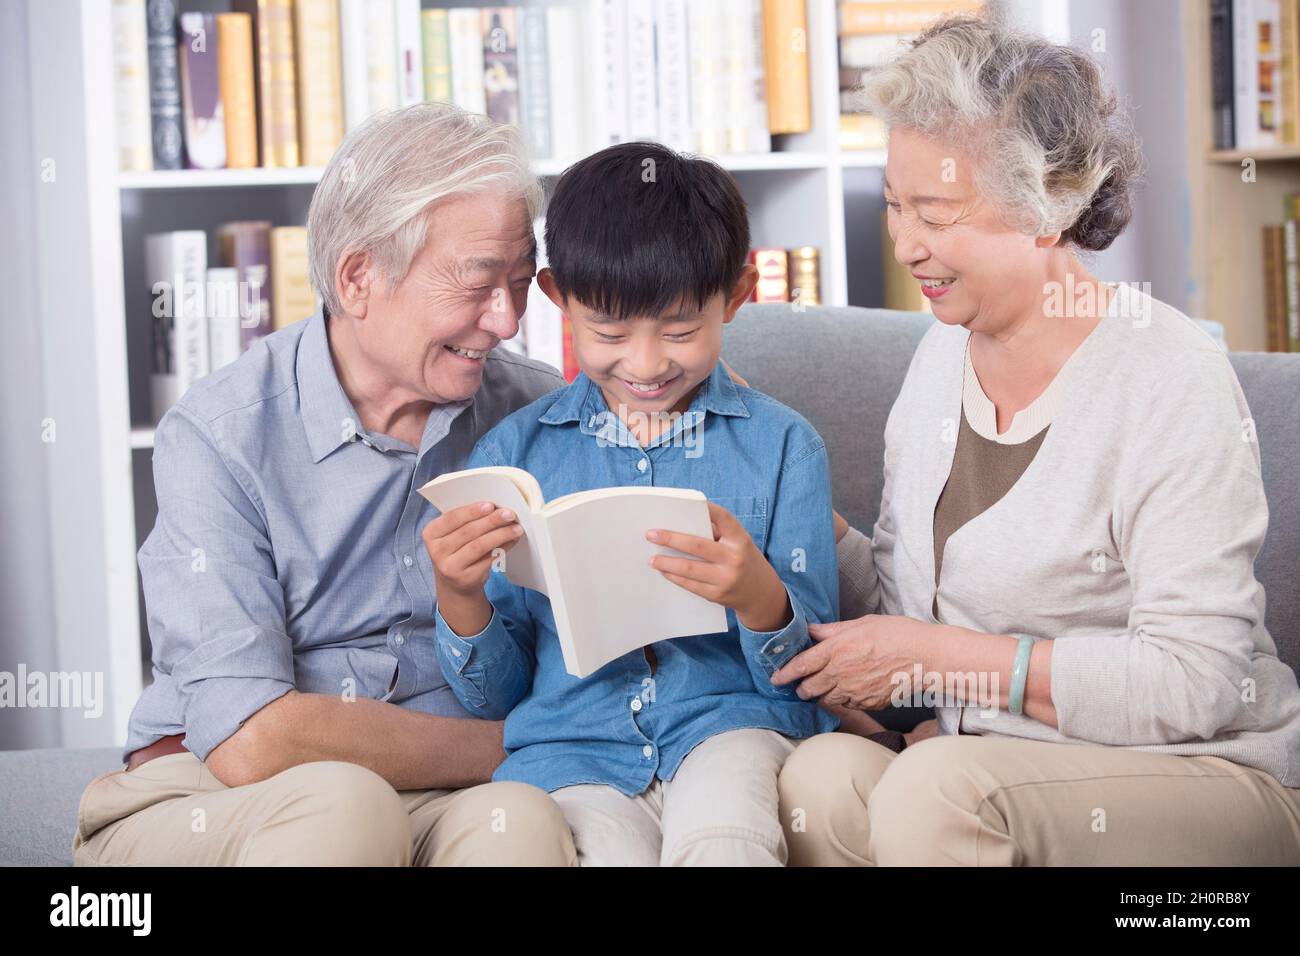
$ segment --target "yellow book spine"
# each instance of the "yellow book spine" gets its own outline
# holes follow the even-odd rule
[[[257,34],[258,98],[263,167],[294,167],[299,165],[297,127],[292,5],[291,0],[257,0]]]
[[[272,302],[272,320],[274,328],[278,330],[310,316],[316,310],[316,299],[310,282],[308,261],[307,232],[305,226],[275,227],[271,230],[270,247]]]
[[[217,14],[219,87],[224,109],[228,168],[250,168],[258,165],[258,150],[253,58],[252,21],[248,14],[238,13]]]
[[[339,8],[336,0],[295,0],[294,6],[297,59],[299,142],[301,161],[305,166],[322,166],[326,164],[343,138],[344,127],[341,73]]]
[[[768,126],[772,134],[803,133],[811,130],[811,111],[806,4],[804,0],[763,0],[764,41],[767,75]]]

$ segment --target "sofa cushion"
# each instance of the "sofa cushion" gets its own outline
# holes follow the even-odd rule
[[[87,784],[101,773],[122,769],[120,747],[99,749],[39,749],[0,752],[0,866],[66,866],[72,864],[71,844],[74,834],[80,797]]]

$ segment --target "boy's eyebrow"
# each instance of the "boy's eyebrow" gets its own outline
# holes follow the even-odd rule
[[[912,203],[916,204],[931,203],[936,203],[951,204],[959,202],[959,200],[947,197],[931,196],[922,195],[910,197]],[[884,181],[883,188],[892,193],[896,192],[886,178]]]
[[[698,312],[681,312],[657,317],[655,321],[670,322],[681,322],[697,320],[701,317]],[[607,313],[593,311],[586,317],[588,321],[594,324],[611,324],[623,321]]]

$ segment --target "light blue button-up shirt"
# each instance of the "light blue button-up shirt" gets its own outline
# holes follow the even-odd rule
[[[736,728],[767,728],[798,739],[837,729],[840,721],[813,702],[800,701],[794,687],[772,687],[770,675],[810,645],[807,623],[837,620],[839,601],[828,460],[823,440],[801,416],[766,395],[735,385],[720,364],[697,391],[688,410],[644,449],[608,407],[599,388],[583,373],[573,384],[516,412],[486,435],[472,454],[469,466],[512,465],[535,475],[547,500],[578,491],[609,486],[666,486],[696,489],[737,516],[786,585],[793,614],[789,625],[776,632],[751,632],[728,610],[729,631],[654,643],[655,668],[642,650],[627,654],[581,680],[566,673],[549,602],[545,595],[512,585],[502,572],[490,575],[486,591],[495,611],[482,632],[462,639],[436,614],[439,657],[454,691],[470,712],[506,721],[504,741],[508,756],[492,779],[528,782],[550,791],[573,784],[607,784],[630,796],[644,791],[656,777],[669,781],[686,755],[705,738]]]
[[[153,659],[153,679],[132,712],[124,755],[164,735],[184,733],[184,745],[202,759],[260,708],[290,690],[380,699],[429,714],[468,717],[441,674],[435,651],[433,569],[420,532],[437,513],[416,491],[440,473],[462,468],[479,437],[510,413],[565,383],[555,369],[499,349],[488,355],[481,388],[471,400],[433,408],[417,449],[385,434],[368,434],[339,383],[330,355],[325,318],[319,313],[262,340],[236,362],[196,383],[158,424],[153,460],[159,516],[139,555]]]

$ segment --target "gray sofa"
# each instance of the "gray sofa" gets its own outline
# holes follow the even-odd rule
[[[809,308],[801,314],[782,304],[747,306],[726,332],[724,356],[751,384],[804,413],[826,439],[830,452],[836,505],[857,528],[871,529],[881,493],[882,434],[885,418],[904,377],[912,352],[931,319],[926,316],[860,309]],[[1300,355],[1237,353],[1231,357],[1256,421],[1270,510],[1270,530],[1255,569],[1267,592],[1267,623],[1284,659],[1294,668],[1300,666]],[[80,792],[95,775],[121,767],[117,749],[15,751],[0,753],[0,865],[55,865],[71,863],[70,844]]]

